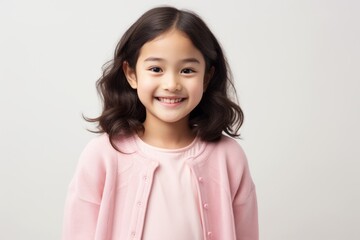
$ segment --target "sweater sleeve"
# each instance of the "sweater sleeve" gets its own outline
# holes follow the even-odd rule
[[[105,176],[105,166],[99,153],[98,148],[93,139],[85,148],[80,157],[78,165],[74,176],[70,184],[65,204],[63,224],[63,229],[62,240],[86,240],[95,239],[96,229],[102,196],[104,188]]]
[[[255,188],[250,172],[246,156],[242,149],[240,149],[240,156],[242,160],[243,167],[241,176],[237,191],[233,200],[233,207],[235,224],[236,238],[238,240],[259,240],[258,217],[257,199]]]
[[[258,225],[258,218],[257,201],[256,196],[255,187],[253,187],[247,198],[245,202],[235,202],[233,208],[234,210],[234,214],[237,240],[259,240]]]

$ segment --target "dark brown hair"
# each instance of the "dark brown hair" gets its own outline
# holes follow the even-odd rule
[[[142,46],[147,42],[152,40],[163,33],[173,28],[183,32],[187,35],[194,45],[203,54],[206,65],[205,73],[214,68],[213,74],[208,84],[200,102],[190,114],[189,124],[193,131],[204,141],[215,141],[219,140],[223,132],[233,137],[239,137],[239,130],[243,122],[243,113],[236,100],[236,93],[228,65],[220,45],[210,30],[200,17],[193,12],[181,10],[171,7],[158,7],[150,10],[143,14],[125,33],[120,40],[115,50],[114,59],[104,65],[102,77],[97,82],[97,89],[103,101],[103,110],[100,116],[96,118],[84,118],[90,122],[98,122],[98,133],[107,133],[112,143],[113,138],[120,135],[129,135],[143,130],[143,123],[146,117],[146,111],[139,99],[136,91],[130,87],[122,68],[124,61],[128,62],[129,66],[134,69]]]

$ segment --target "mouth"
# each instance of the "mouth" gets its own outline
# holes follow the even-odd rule
[[[160,97],[156,97],[157,100],[163,103],[172,104],[178,103],[183,101],[186,99],[184,98],[172,98]]]

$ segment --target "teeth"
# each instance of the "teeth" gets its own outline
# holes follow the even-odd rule
[[[161,102],[173,104],[173,103],[177,103],[183,100],[181,99],[183,98],[176,98],[178,99],[171,98],[173,99],[167,98],[158,98]]]

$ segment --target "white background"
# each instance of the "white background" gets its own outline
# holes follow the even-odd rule
[[[257,186],[261,240],[360,240],[360,126],[360,13],[360,2],[355,0],[296,0],[184,1],[120,1],[0,0],[0,132],[0,239],[31,239],[42,240],[59,239],[61,234],[63,207],[66,190],[75,168],[80,153],[85,145],[94,135],[85,130],[94,127],[82,120],[81,113],[94,118],[101,110],[94,83],[101,75],[101,66],[111,58],[116,44],[123,33],[145,10],[163,3],[194,10],[206,21],[224,47],[234,74],[239,97],[246,117],[240,142],[248,156],[253,177]]]

